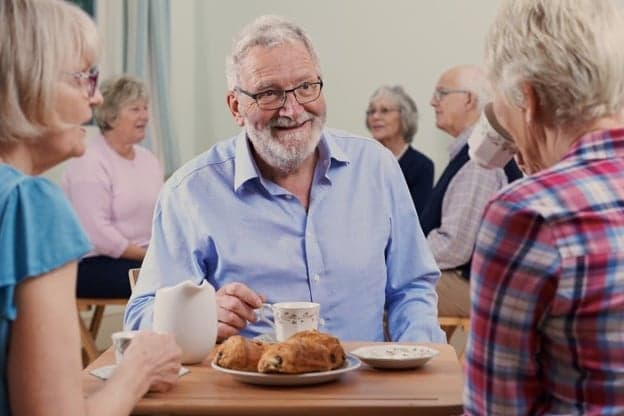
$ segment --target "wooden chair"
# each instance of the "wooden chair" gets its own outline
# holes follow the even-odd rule
[[[468,333],[470,328],[470,318],[465,317],[453,316],[439,316],[438,318],[440,326],[446,334],[447,338],[447,342],[450,342],[451,338],[455,332],[458,328],[463,330],[464,332]],[[458,354],[458,358],[461,360],[463,359],[465,348]]]
[[[128,270],[128,274],[130,286],[131,290],[134,290],[134,288],[138,279],[140,271],[140,268],[134,268]]]
[[[100,353],[96,346],[96,339],[102,320],[104,312],[106,306],[111,305],[126,305],[128,299],[122,298],[76,298],[79,325],[83,352],[83,364],[88,364],[98,357]],[[81,311],[90,310],[93,308],[93,313],[90,322],[87,324],[82,318]]]

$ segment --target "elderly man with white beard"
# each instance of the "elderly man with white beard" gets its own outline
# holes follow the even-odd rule
[[[152,324],[152,306],[156,290],[189,279],[199,283],[205,279],[217,290],[218,340],[240,333],[249,338],[270,332],[272,328],[256,318],[256,311],[264,302],[309,301],[320,303],[319,330],[331,333],[345,340],[383,341],[384,337],[383,315],[386,310],[389,336],[396,341],[445,342],[444,335],[437,322],[437,298],[435,287],[440,274],[421,230],[411,198],[396,159],[376,141],[324,128],[326,109],[320,63],[308,36],[300,27],[277,16],[262,16],[244,28],[235,40],[226,64],[228,108],[242,130],[239,135],[216,145],[178,170],[166,183],[155,210],[152,239],[137,284],[124,315],[126,329],[149,328]]]

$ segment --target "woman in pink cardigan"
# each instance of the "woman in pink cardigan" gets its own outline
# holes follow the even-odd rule
[[[140,267],[150,238],[153,209],[160,189],[163,183],[163,171],[160,163],[152,153],[138,144],[145,137],[148,120],[148,96],[144,83],[129,76],[121,76],[105,81],[102,85],[103,104],[95,109],[95,118],[102,134],[92,139],[83,157],[70,161],[64,176],[62,185],[75,210],[94,248],[80,261],[78,269],[77,297],[124,298],[129,297],[131,292],[128,280],[128,269]]]

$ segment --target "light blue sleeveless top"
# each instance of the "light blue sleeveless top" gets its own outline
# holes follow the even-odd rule
[[[92,248],[81,227],[72,208],[59,187],[46,179],[34,176],[28,176],[5,164],[0,164],[0,361],[0,416],[11,415],[8,401],[7,358],[10,333],[10,324],[20,312],[14,302],[14,290],[25,278],[37,276],[55,269],[73,260],[77,260]]]

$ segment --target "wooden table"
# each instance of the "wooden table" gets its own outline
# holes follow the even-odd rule
[[[319,385],[295,387],[277,387],[250,385],[233,380],[229,375],[216,371],[210,367],[211,356],[201,365],[187,366],[192,371],[181,378],[177,386],[167,393],[149,393],[136,404],[133,415],[294,415],[298,416],[313,415],[382,415],[386,416],[405,415],[456,415],[462,413],[463,376],[454,349],[447,344],[427,344],[440,353],[419,370],[375,370],[363,363],[359,369],[345,374],[337,381]],[[113,353],[110,348],[84,371],[83,382],[86,393],[99,389],[103,382],[88,373],[89,369],[99,367],[114,362]],[[343,342],[346,351],[372,343],[356,342]]]

